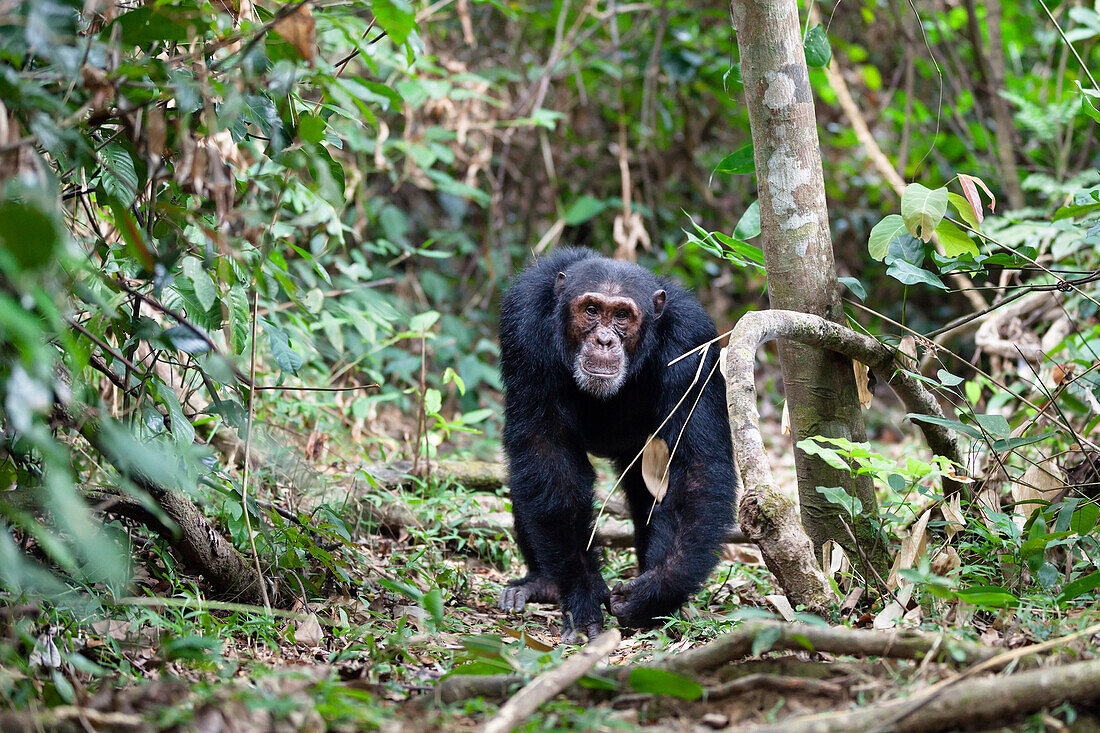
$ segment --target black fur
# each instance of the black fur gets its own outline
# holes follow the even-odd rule
[[[528,600],[559,601],[565,618],[563,640],[574,641],[580,632],[590,636],[603,626],[602,606],[607,604],[622,626],[650,626],[657,617],[672,614],[703,584],[716,563],[719,546],[733,522],[737,487],[723,381],[717,370],[706,380],[718,357],[718,345],[709,348],[698,383],[658,434],[672,449],[700,390],[704,390],[673,455],[667,494],[646,523],[654,500],[643,483],[639,460],[622,481],[635,525],[639,577],[609,592],[600,572],[600,558],[596,550],[585,550],[592,527],[594,473],[587,454],[609,457],[621,472],[689,388],[700,362],[695,354],[668,368],[668,362],[717,335],[714,324],[690,292],[634,264],[606,259],[587,249],[561,249],[525,268],[503,298],[500,323],[501,367],[505,391],[504,449],[508,457],[516,536],[530,574],[509,584],[501,603],[506,610],[521,611]],[[643,333],[630,363],[626,380],[616,395],[603,400],[580,391],[574,379],[572,358],[564,337],[569,297],[612,281],[644,310]],[[653,293],[662,288],[667,294],[664,312],[654,317]],[[558,272],[567,273],[559,296],[554,293]]]

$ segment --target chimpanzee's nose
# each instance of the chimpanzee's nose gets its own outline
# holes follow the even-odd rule
[[[598,329],[595,334],[597,343],[602,347],[609,347],[613,345],[614,339],[609,329]]]

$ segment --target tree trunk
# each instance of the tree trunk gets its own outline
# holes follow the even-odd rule
[[[792,0],[734,0],[732,7],[754,149],[760,205],[762,239],[771,308],[808,312],[841,323],[843,318],[830,235],[813,98],[806,67],[796,1]],[[781,340],[779,351],[794,441],[817,435],[865,442],[866,436],[850,358],[818,348]],[[878,510],[869,477],[854,477],[796,449],[796,464],[802,520],[817,550],[830,538],[845,547],[855,562],[865,556],[881,570],[888,562],[884,544],[873,524]],[[816,489],[841,486],[860,499],[865,513],[851,529],[863,551],[857,551],[839,512]]]

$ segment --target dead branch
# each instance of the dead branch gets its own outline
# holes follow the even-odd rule
[[[618,629],[612,628],[600,634],[581,651],[573,655],[558,666],[539,675],[502,706],[496,715],[481,727],[481,733],[507,733],[517,726],[542,704],[573,684],[616,648],[621,640],[621,633]]]
[[[1100,659],[1050,668],[1031,670],[1011,675],[978,679],[957,684],[921,706],[913,715],[904,715],[911,708],[912,700],[904,699],[863,707],[859,710],[789,718],[775,725],[759,726],[746,729],[752,733],[842,733],[870,730],[890,720],[889,730],[899,733],[916,733],[954,729],[979,723],[1006,722],[1031,712],[1068,702],[1094,704],[1100,695]]]
[[[121,712],[106,712],[86,707],[63,705],[36,711],[9,711],[0,713],[0,729],[9,733],[38,733],[44,730],[85,730],[100,729],[116,731],[147,730],[149,723],[140,715]]]
[[[435,698],[440,702],[448,704],[477,697],[482,697],[489,700],[501,700],[525,682],[524,676],[519,674],[497,674],[495,675],[451,675],[439,681],[434,688]]]
[[[880,657],[919,660],[934,652],[936,661],[970,664],[993,658],[1001,650],[963,640],[914,630],[896,630],[882,631],[788,623],[768,620],[746,622],[741,627],[706,644],[656,662],[653,666],[682,673],[696,673],[716,668],[732,661],[749,656],[758,637],[777,635],[767,651],[806,651],[860,657]]]
[[[731,333],[727,356],[727,400],[735,453],[745,489],[740,508],[741,528],[760,548],[767,565],[792,604],[818,611],[826,609],[837,601],[828,581],[818,566],[812,543],[798,519],[792,503],[776,491],[760,432],[754,376],[755,353],[762,344],[778,338],[784,338],[833,350],[866,364],[894,389],[910,412],[942,418],[943,414],[936,400],[918,380],[898,368],[891,350],[874,339],[814,315],[787,311],[770,310],[751,312],[742,317]],[[922,421],[919,425],[933,451],[962,464],[957,440],[951,430]],[[962,489],[962,483],[944,478],[945,492],[954,493]]]
[[[984,317],[975,334],[975,344],[988,354],[1000,356],[1014,362],[1021,357],[1035,364],[1041,363],[1045,355],[1039,336],[1023,324],[1024,319],[1034,322],[1060,307],[1064,297],[1060,291],[1042,291],[1032,293]]]

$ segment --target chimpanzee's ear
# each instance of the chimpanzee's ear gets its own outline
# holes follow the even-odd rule
[[[564,287],[565,277],[565,273],[560,271],[557,275],[554,287],[554,295],[559,297]]]
[[[653,295],[653,299],[654,315],[655,319],[660,318],[664,311],[666,297],[666,293],[663,289],[655,291]]]

